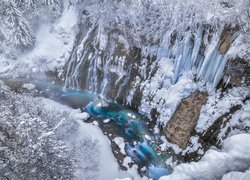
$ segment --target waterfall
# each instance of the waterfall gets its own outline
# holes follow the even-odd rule
[[[78,38],[79,38],[75,45],[70,58],[66,64],[65,85],[68,88],[75,88],[90,91],[101,95],[108,98],[124,101],[124,99],[130,91],[133,85],[132,81],[134,81],[138,72],[134,72],[136,63],[140,62],[140,49],[134,47],[130,47],[128,41],[120,31],[114,31],[111,33],[100,32],[98,28],[94,27],[87,30],[83,28],[79,34]]]
[[[204,41],[203,37],[204,27],[199,26],[194,34],[194,38],[189,33],[182,41],[177,38],[175,43],[177,46],[177,53],[175,54],[174,75],[172,79],[172,83],[175,84],[178,80],[179,76],[181,75],[183,71],[187,70],[191,70],[193,68],[197,68],[197,75],[198,79],[203,80],[206,82],[211,83],[214,88],[216,87],[220,80],[222,76],[224,68],[228,59],[228,56],[219,53],[220,38],[223,28],[219,29],[218,32],[213,32],[212,38],[208,44],[204,44],[205,46],[205,51],[202,55],[200,51],[202,47],[202,41]],[[208,35],[204,37],[204,38],[208,38]]]
[[[83,25],[76,41],[74,48],[66,66],[65,82],[66,87],[80,89],[90,91],[101,95],[106,98],[110,98],[124,104],[137,108],[143,103],[149,103],[150,109],[149,114],[154,106],[149,101],[161,102],[165,102],[164,98],[157,98],[157,92],[164,87],[166,93],[170,87],[179,82],[180,77],[186,72],[191,70],[196,72],[197,79],[208,83],[215,88],[219,82],[223,75],[223,71],[229,56],[219,53],[220,39],[224,26],[213,30],[210,26],[198,25],[195,29],[191,29],[183,33],[179,33],[171,34],[171,41],[163,41],[158,44],[135,46],[131,37],[127,37],[125,32],[116,28],[108,30],[101,30],[97,25],[88,27]]]

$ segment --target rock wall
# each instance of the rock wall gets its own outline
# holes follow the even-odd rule
[[[206,103],[207,99],[207,95],[204,93],[199,92],[195,92],[188,97],[184,99],[183,100],[179,106],[171,119],[168,123],[165,130],[165,135],[169,141],[180,146],[181,148],[185,148],[186,147],[192,132],[193,131],[195,127],[200,114],[201,107]]]

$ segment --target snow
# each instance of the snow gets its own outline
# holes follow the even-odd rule
[[[186,155],[184,154],[194,152],[198,151],[197,152],[202,155],[204,154],[204,151],[202,149],[202,145],[198,142],[199,140],[199,136],[192,136],[189,141],[191,144],[186,147],[182,152],[182,155]]]
[[[250,101],[246,101],[246,103],[244,104],[242,104],[242,108],[233,114],[231,118],[228,123],[226,123],[225,127],[222,128],[218,136],[220,140],[221,139],[224,139],[228,130],[230,130],[228,134],[226,135],[229,137],[238,134],[246,132],[250,133]]]
[[[225,92],[223,97],[221,97],[221,91],[219,90],[208,97],[208,100],[206,104],[202,107],[198,122],[197,123],[196,128],[195,128],[197,132],[203,132],[207,130],[219,117],[230,111],[230,108],[234,106],[242,104],[242,102],[246,97],[250,95],[250,91],[249,87],[236,87],[232,89],[231,89],[227,92]]]
[[[148,135],[144,135],[145,139],[151,141],[153,139]]]
[[[1,87],[0,91],[1,90],[9,92],[10,91],[10,87],[6,86],[4,82],[1,80],[0,81],[0,89]]]
[[[135,87],[139,86],[143,92],[142,100],[139,112],[150,117],[151,111],[154,107],[159,112],[158,123],[165,124],[169,121],[182,99],[186,97],[199,88],[194,79],[196,72],[199,78],[216,86],[220,80],[226,63],[229,58],[238,55],[244,58],[249,51],[248,44],[244,43],[244,35],[239,35],[226,55],[221,55],[218,51],[220,36],[224,21],[235,22],[228,17],[232,16],[239,17],[229,13],[221,14],[225,9],[219,6],[215,8],[218,4],[208,1],[202,5],[208,9],[203,13],[203,8],[195,1],[190,1],[185,8],[177,1],[180,5],[170,11],[173,2],[169,1],[170,9],[165,8],[166,12],[159,8],[162,16],[166,16],[173,29],[160,34],[165,37],[157,37],[157,32],[151,29],[151,24],[144,25],[144,20],[132,21],[135,16],[127,16],[133,19],[127,23],[140,25],[139,21],[152,32],[155,39],[159,38],[162,46],[158,49],[154,46],[142,47],[143,55],[157,53],[157,63],[153,63],[151,67],[158,66],[158,71],[151,77],[147,77],[149,61],[143,58],[138,66],[139,74],[136,78]],[[220,178],[227,179],[249,175],[249,169],[244,173],[235,171],[245,171],[249,166],[249,141],[249,135],[237,134],[245,132],[242,129],[250,126],[250,102],[242,103],[250,93],[249,87],[236,87],[223,94],[220,90],[210,93],[207,102],[203,107],[195,130],[201,133],[206,131],[217,119],[226,113],[230,112],[230,108],[239,104],[243,108],[235,113],[219,134],[220,139],[225,138],[226,131],[230,128],[229,138],[225,140],[222,150],[208,150],[200,162],[178,165],[171,176],[165,178],[181,179]],[[69,0],[64,0],[64,8],[61,17],[52,23],[48,22],[40,24],[36,33],[36,43],[34,47],[21,53],[16,61],[7,61],[0,52],[0,73],[12,70],[16,73],[30,71],[34,73],[62,68],[70,56],[76,38],[78,21],[77,7],[69,4]],[[46,108],[51,110],[66,111],[77,120],[77,130],[67,138],[73,142],[79,144],[83,137],[88,137],[97,141],[100,146],[100,156],[98,167],[99,179],[111,179],[130,176],[136,179],[140,178],[137,173],[137,166],[133,165],[126,173],[122,173],[112,153],[109,139],[103,135],[98,126],[98,120],[90,124],[82,122],[90,117],[88,113],[84,113],[56,103],[50,100],[43,99]],[[161,149],[173,148],[175,152],[184,154],[188,152],[198,151],[200,155],[204,153],[198,141],[200,137],[194,136],[190,138],[191,145],[184,150],[173,144],[168,142],[165,137],[161,137]],[[126,62],[125,57],[115,57],[113,62],[109,61],[105,67],[105,72],[110,71],[120,76],[117,83],[127,74],[124,69]],[[87,79],[94,82],[94,86],[90,90],[96,90],[97,84],[97,70],[102,62],[100,51],[98,57],[88,54],[95,69],[90,68]],[[201,25],[197,30],[184,33],[184,27],[195,26],[200,22],[207,23],[214,30],[213,34],[204,34],[212,37],[210,42],[206,42],[205,38],[201,37],[203,34]],[[172,30],[179,33],[183,40],[176,40],[176,44],[172,48],[171,52],[165,43],[169,37],[173,37]],[[83,61],[79,57],[85,49],[84,45],[95,27],[91,28],[80,44],[77,50],[78,61]],[[100,50],[106,49],[109,38],[105,32],[99,31]],[[118,39],[120,43],[124,44],[125,49],[129,50],[130,45],[127,37],[119,34]],[[124,155],[124,140],[120,137],[113,139]],[[205,46],[204,59],[197,57],[203,40]],[[131,104],[136,91],[131,89],[126,101]],[[133,29],[128,29],[127,35],[134,41],[138,34],[133,34]],[[23,88],[31,90],[36,87],[32,84],[24,84]],[[53,129],[61,128],[66,120],[62,119]],[[106,73],[102,89],[109,87]],[[216,18],[222,20],[218,30],[216,27]],[[193,20],[180,16],[189,15],[194,14]],[[128,164],[132,159],[125,158],[124,163]],[[139,11],[135,11],[130,7],[134,14],[141,15]],[[9,89],[0,82],[0,83],[1,89]],[[142,29],[143,35],[147,36],[146,30]],[[75,69],[80,71],[81,63]],[[117,12],[119,12],[119,3],[117,3]],[[192,6],[198,13],[193,13]],[[160,130],[155,126],[155,133]],[[169,159],[167,163],[175,164]],[[110,7],[104,7],[108,12]],[[192,64],[198,63],[197,68]],[[194,44],[190,41],[194,37]],[[103,121],[108,124],[109,119]],[[227,171],[234,171],[224,175]],[[106,106],[101,103],[97,106]],[[149,136],[144,137],[150,141]],[[134,119],[135,115],[129,114]],[[236,10],[241,12],[241,8]],[[117,15],[117,19],[121,18]]]
[[[127,168],[129,169],[129,163],[132,163],[132,158],[127,156],[126,156],[123,161],[123,164],[122,165]]]
[[[99,123],[97,121],[93,121],[93,123],[92,124],[96,126],[99,126]]]
[[[156,108],[160,114],[157,119],[157,121],[165,125],[171,118],[182,99],[188,96],[198,88],[196,84],[193,80],[194,76],[192,71],[186,72],[181,76],[176,84],[171,85],[171,78],[172,74],[171,70],[171,64],[168,59],[163,60],[163,58],[160,62],[160,68],[155,75],[151,80],[150,83],[147,83],[143,91],[143,96],[141,104],[139,108],[139,113],[147,115],[150,119],[152,108]],[[150,97],[153,97],[151,101]],[[168,67],[169,69],[164,68]]]
[[[75,113],[74,116],[75,118],[81,120],[85,121],[89,119],[90,117],[90,115],[88,113],[84,112],[77,112],[79,113]]]
[[[226,174],[222,177],[222,180],[248,180],[250,176],[250,169],[244,172],[238,172],[234,171]]]
[[[23,84],[22,88],[24,88],[28,90],[31,90],[35,89],[35,85],[31,84]]]
[[[123,138],[121,137],[116,137],[115,136],[114,141],[118,146],[120,150],[121,153],[125,155],[126,155],[125,150],[125,143]]]
[[[97,127],[90,124],[84,123],[81,121],[77,123],[79,123],[79,128],[78,132],[75,136],[74,134],[75,141],[76,141],[80,142],[81,138],[86,137],[92,137],[92,138],[97,140],[99,145],[100,156],[99,163],[99,170],[98,175],[99,173],[98,179],[102,180],[103,179],[113,179],[119,177],[123,177],[123,176],[119,169],[119,165],[117,163],[115,158],[112,153],[111,149],[110,142],[107,137],[104,136],[101,130]],[[107,163],[108,161],[108,165],[107,167]]]
[[[174,171],[171,175],[162,177],[161,180],[192,180],[196,179],[211,180],[218,179],[222,177],[226,173],[232,171],[244,171],[250,167],[250,134],[240,134],[238,135],[232,136],[225,140],[221,150],[215,149],[211,149],[207,151],[200,161],[196,162],[192,162],[188,164],[181,164],[175,167]]]
[[[104,123],[108,123],[112,120],[108,119],[103,120]]]
[[[166,138],[165,136],[161,136],[161,141],[164,142],[160,145],[161,151],[163,151],[169,148],[172,148],[176,154],[178,154],[182,152],[182,150],[178,145],[170,143]]]

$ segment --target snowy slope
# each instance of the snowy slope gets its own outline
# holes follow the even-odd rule
[[[162,177],[161,180],[201,180],[199,179],[206,180],[214,180],[220,178],[228,172],[233,171],[243,171],[247,170],[250,166],[250,134],[240,134],[231,137],[225,140],[223,146],[222,150],[212,149],[208,150],[200,161],[196,162],[192,162],[188,164],[182,164],[176,167],[173,173],[169,176]],[[233,174],[229,174],[224,178],[228,177],[233,176]]]
[[[224,114],[229,112],[231,107],[238,105],[241,105],[243,100],[250,95],[250,91],[249,87],[233,87],[235,88],[229,90],[228,92],[224,92],[223,98],[220,90],[212,94],[208,97],[208,102],[202,107],[199,119],[196,126],[196,131],[199,132],[203,132],[207,130],[218,118]]]
[[[66,128],[71,127],[71,130],[60,130],[63,132],[67,133],[65,140],[69,146],[75,145],[73,146],[81,146],[81,142],[86,138],[90,139],[97,142],[98,150],[98,154],[93,153],[94,157],[91,158],[98,161],[98,164],[92,170],[98,180],[102,180],[104,179],[111,180],[117,178],[122,178],[129,177],[133,178],[138,177],[137,171],[132,171],[126,172],[121,170],[112,152],[111,148],[111,144],[109,140],[103,133],[99,127],[92,124],[86,123],[83,120],[89,117],[85,114],[81,114],[80,110],[74,110],[67,106],[60,104],[48,99],[42,99],[48,109],[56,109],[63,112],[63,111],[70,112],[70,116],[76,119],[73,126],[71,123],[73,122],[60,122],[57,128]],[[85,177],[84,171],[79,170],[77,173],[77,179],[81,179],[81,178]],[[82,163],[86,163],[83,160]],[[81,162],[81,159],[78,160]],[[91,152],[90,155],[91,156]]]

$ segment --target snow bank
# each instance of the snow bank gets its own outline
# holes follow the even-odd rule
[[[99,154],[94,158],[97,158],[99,163],[96,167],[97,173],[97,179],[100,180],[106,179],[125,178],[131,177],[132,178],[139,178],[138,174],[136,170],[132,168],[127,172],[121,170],[112,152],[111,147],[111,143],[109,139],[103,133],[99,127],[94,125],[90,123],[85,123],[83,120],[87,119],[90,116],[86,113],[81,113],[80,110],[71,109],[71,108],[65,105],[60,104],[51,100],[43,98],[42,100],[45,105],[44,107],[51,110],[55,109],[61,112],[65,111],[70,113],[70,116],[76,119],[76,123],[71,130],[65,130],[67,134],[66,140],[68,145],[80,146],[82,141],[86,138],[90,139],[97,142],[98,146]],[[78,177],[85,177],[83,172],[79,171],[77,174]],[[118,138],[116,141],[119,140],[121,149],[124,149],[122,141],[123,140]],[[58,122],[57,128],[61,126],[63,122]],[[63,128],[68,128],[71,126],[66,124],[66,127],[60,127]],[[85,164],[85,161],[81,162]]]
[[[176,167],[172,175],[162,177],[161,180],[200,180],[198,179],[207,180],[213,180],[221,178],[225,173],[232,171],[243,171],[249,168],[250,164],[250,134],[240,134],[231,137],[225,140],[223,144],[222,150],[211,149],[206,152],[204,156],[201,160],[197,162],[193,162],[189,164],[182,164]],[[232,174],[226,175],[226,177],[234,175]]]
[[[123,138],[121,137],[118,137],[114,138],[114,140],[115,144],[116,143],[119,148],[121,153],[125,155],[126,155],[125,150],[125,143]]]

